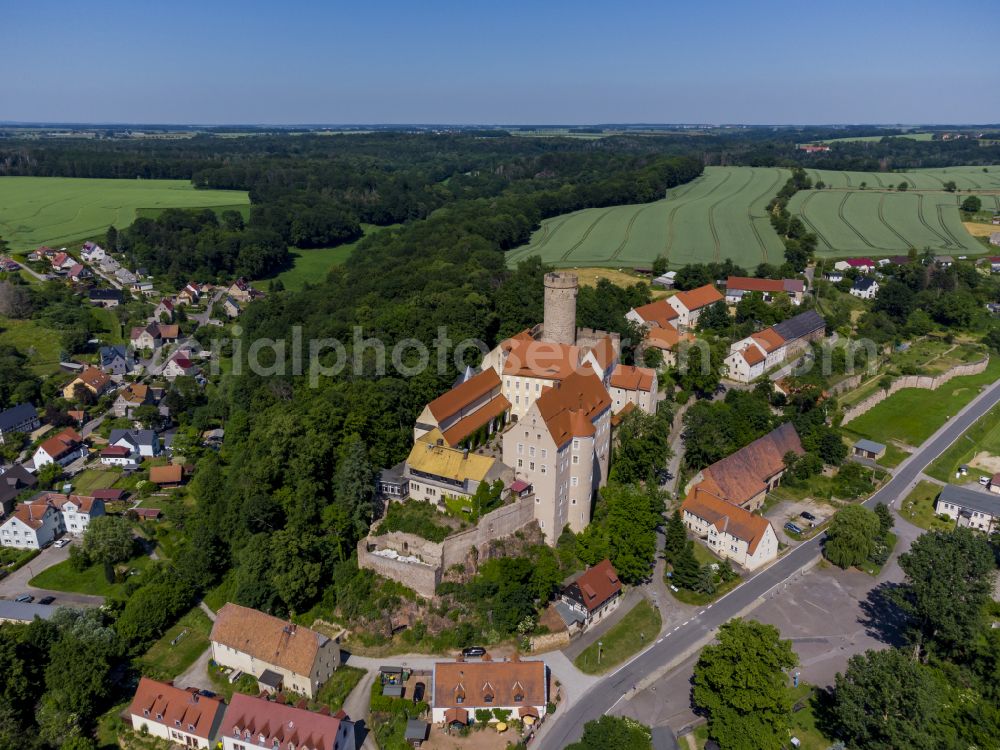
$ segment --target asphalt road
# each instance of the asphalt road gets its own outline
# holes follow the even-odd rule
[[[683,624],[676,627],[630,661],[603,679],[566,710],[553,717],[537,746],[542,750],[560,750],[580,738],[584,724],[608,712],[626,693],[645,679],[705,643],[717,628],[746,609],[794,575],[820,552],[821,539],[821,534],[793,549],[783,557],[713,604],[708,605]],[[952,443],[979,418],[1000,401],[1000,380],[992,385],[952,418],[897,468],[892,479],[863,504],[871,508],[880,501],[890,506],[914,484],[925,467]]]

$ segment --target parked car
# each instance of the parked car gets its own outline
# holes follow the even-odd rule
[[[783,526],[786,530],[796,534],[800,534],[804,531],[799,526],[792,522],[788,522]]]
[[[38,603],[42,605],[51,605],[55,601],[55,597],[50,595],[45,596],[39,599]]]
[[[463,649],[462,652],[463,657],[480,657],[486,655],[486,649],[483,647],[468,647]]]
[[[66,546],[70,543],[68,539],[58,539],[54,544],[55,547],[60,549]]]
[[[988,486],[990,483],[990,478],[985,476],[980,476],[978,480],[980,485],[984,486]]]
[[[816,521],[816,517],[808,511],[804,511],[800,513],[801,517],[809,521],[814,522]]]
[[[15,602],[22,603],[30,603],[34,601],[34,597],[29,594],[22,594],[15,598]]]
[[[412,699],[413,703],[417,703],[423,701],[425,694],[426,690],[426,686],[424,682],[417,682],[414,688]]]

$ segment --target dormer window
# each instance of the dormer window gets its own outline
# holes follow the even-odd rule
[[[175,727],[180,728],[181,726],[181,722],[179,719],[175,719],[174,723]]]
[[[150,713],[149,709],[143,709],[143,716],[145,717],[149,717]]]
[[[163,717],[162,713],[157,713],[156,715],[156,719],[159,721],[163,721]]]
[[[189,732],[193,732],[195,731],[195,727],[194,725],[189,723],[188,726],[188,730]]]

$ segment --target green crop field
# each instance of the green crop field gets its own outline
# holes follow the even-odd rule
[[[222,190],[195,190],[189,182],[182,180],[141,180],[29,177],[0,177],[0,236],[4,237],[15,251],[27,251],[43,244],[58,246],[85,239],[102,236],[111,223],[120,228],[130,225],[141,209],[146,215],[167,208],[209,208],[242,210],[249,202],[247,192]]]
[[[779,168],[707,167],[703,177],[668,191],[665,199],[647,204],[586,209],[544,220],[527,244],[508,252],[507,261],[511,266],[534,254],[555,267],[648,267],[658,255],[666,256],[671,266],[729,258],[749,269],[762,262],[781,263],[784,250],[766,215],[766,206],[791,173]],[[822,180],[826,189],[797,192],[788,207],[818,236],[818,253],[822,256],[905,254],[911,247],[940,253],[983,254],[987,248],[963,227],[958,206],[970,190],[980,197],[985,211],[1000,210],[1000,169],[965,166],[898,173],[876,173],[806,170],[815,183]],[[954,181],[960,192],[945,192],[945,182]],[[905,180],[910,188],[902,193],[894,188]]]
[[[837,143],[872,142],[876,142],[881,141],[884,137],[895,138],[903,138],[920,141],[930,141],[934,138],[932,133],[907,133],[902,134],[867,136],[836,138],[821,140],[815,142],[828,144]]]

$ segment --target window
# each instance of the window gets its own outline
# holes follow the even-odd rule
[[[547,458],[547,450],[543,448],[542,450],[541,448],[541,458],[543,459]]]
[[[578,486],[578,477],[575,476],[571,478],[571,486],[576,487]]]
[[[518,458],[517,461],[517,466],[518,468],[522,468],[523,466],[523,459]]]
[[[531,461],[530,463],[529,461],[529,470],[534,471],[535,469],[535,462]]]
[[[579,450],[579,448],[580,442],[578,438],[574,438],[573,440],[572,447],[574,451]]]
[[[523,454],[524,444],[522,443],[518,443],[517,446],[517,452],[520,456],[521,455]]]
[[[579,463],[579,456],[577,455],[573,455],[572,459],[572,463],[575,465]]]
[[[540,467],[541,474],[543,474],[543,475],[547,473],[547,467],[544,463]]]
[[[535,447],[533,446],[529,446],[529,454],[530,458],[535,456]]]

